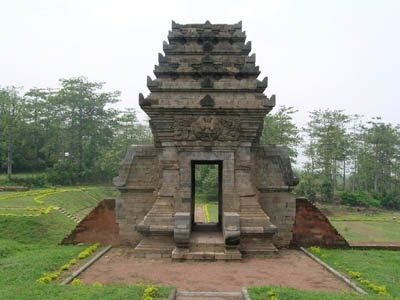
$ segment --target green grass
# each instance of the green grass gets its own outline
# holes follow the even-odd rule
[[[0,299],[125,299],[141,299],[145,286],[141,285],[130,286],[116,285],[111,285],[99,287],[85,286],[61,286],[56,282],[48,284],[39,284],[35,281],[46,273],[55,271],[80,253],[87,246],[62,246],[57,244],[77,225],[59,212],[54,210],[47,214],[36,217],[10,217],[0,216]],[[61,206],[82,217],[98,203],[103,197],[111,196],[114,192],[106,188],[95,187],[85,191],[68,191],[63,193],[50,195],[42,199],[45,203],[39,204],[34,201],[35,196],[16,197],[18,193],[11,193],[0,192],[0,207],[29,207],[54,205]],[[159,287],[159,299],[166,299],[172,288]],[[5,199],[12,195],[14,199]],[[3,208],[0,213],[7,210]]]
[[[0,213],[4,213],[7,211],[3,208],[12,207],[16,207],[20,208],[27,207],[46,207],[50,205],[55,206],[59,206],[65,209],[71,213],[81,218],[87,215],[97,204],[100,200],[106,197],[112,197],[117,195],[117,192],[113,189],[105,187],[72,187],[68,188],[62,187],[64,188],[48,189],[34,189],[28,192],[28,193],[38,191],[47,191],[51,194],[39,199],[45,203],[41,204],[34,200],[38,196],[26,196],[26,192],[0,192]],[[20,195],[22,195],[17,198],[14,197]]]
[[[214,204],[206,204],[205,207],[206,205],[209,215],[210,219],[209,222],[213,223],[217,223],[218,221],[218,205]]]
[[[344,238],[350,242],[388,242],[386,243],[395,242],[400,242],[400,223],[396,222],[363,221],[330,221],[335,227],[344,237]]]
[[[350,242],[400,242],[400,212],[375,208],[369,208],[353,207],[341,205],[324,204],[321,208],[321,211],[325,213],[337,230]]]
[[[69,233],[77,224],[57,211],[52,211],[51,213],[37,217],[0,217],[0,235],[1,239],[16,241],[25,244],[34,244],[39,243],[43,245],[55,245],[59,243],[67,233]]]
[[[196,192],[195,199],[195,203],[199,205],[202,204],[206,204],[208,203],[207,196],[206,194],[200,192]]]
[[[321,249],[320,257],[331,266],[345,274],[349,270],[363,273],[364,278],[369,280],[373,283],[386,286],[390,294],[397,297],[400,297],[400,253],[396,251],[378,250],[347,250]],[[364,288],[368,288],[365,285]]]
[[[338,300],[371,300],[377,298],[367,297],[363,297],[359,295],[352,293],[339,293],[317,292],[305,291],[296,289],[268,286],[262,287],[253,287],[248,289],[250,296],[252,300],[267,300],[271,299],[269,295],[274,291],[274,293],[278,298],[280,300]]]
[[[263,300],[270,299],[267,293],[273,289],[279,300],[290,300],[294,299],[299,300],[317,300],[321,299],[328,300],[337,300],[341,299],[356,300],[365,299],[365,300],[388,299],[400,299],[400,256],[398,252],[381,250],[358,250],[320,249],[319,257],[337,270],[349,277],[348,271],[360,272],[363,278],[377,285],[385,286],[391,296],[380,296],[368,288],[368,286],[359,282],[356,283],[367,291],[368,295],[363,297],[354,293],[339,293],[317,292],[304,291],[295,289],[269,286],[248,288],[252,300]]]
[[[387,218],[391,219],[393,217],[400,219],[400,211],[396,211],[377,208],[369,208],[355,207],[343,205],[323,204],[320,208],[322,212],[326,215],[331,219],[338,218],[343,218],[347,217],[352,218]]]

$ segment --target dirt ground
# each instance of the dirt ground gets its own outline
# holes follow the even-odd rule
[[[279,257],[264,259],[246,259],[236,262],[222,262],[218,261],[208,262],[189,261],[183,262],[174,262],[168,259],[153,260],[134,258],[131,248],[114,248],[104,256],[81,275],[80,279],[88,284],[99,282],[105,284],[130,284],[141,283],[174,286],[179,290],[192,291],[206,291],[231,292],[240,291],[242,287],[265,285],[281,286],[316,291],[349,291],[349,287],[300,251],[290,250],[281,250]]]
[[[196,205],[195,208],[195,222],[198,223],[206,223],[205,213],[204,208],[202,205]]]

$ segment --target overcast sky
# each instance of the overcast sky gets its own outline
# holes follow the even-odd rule
[[[269,86],[266,91],[267,96],[277,94],[277,105],[295,106],[300,112],[295,119],[300,123],[304,122],[307,112],[319,108],[342,109],[351,114],[358,113],[369,117],[380,116],[387,122],[399,123],[400,84],[399,80],[400,58],[400,1],[383,1],[349,0],[256,1],[214,0],[188,1],[168,0],[160,1],[106,0],[0,0],[0,86],[22,86],[26,89],[34,87],[56,87],[59,79],[74,76],[86,76],[91,81],[102,81],[107,83],[106,90],[121,90],[122,96],[118,108],[131,107],[138,108],[138,92],[147,94],[146,75],[154,76],[152,72],[171,26],[171,20],[181,23],[202,23],[209,19],[211,23],[235,23],[241,20],[261,71],[260,77],[269,76]]]

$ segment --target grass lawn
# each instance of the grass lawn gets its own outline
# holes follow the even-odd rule
[[[58,282],[47,284],[40,284],[35,281],[46,273],[53,272],[72,259],[88,246],[62,246],[57,244],[75,227],[75,223],[57,211],[53,210],[49,213],[33,217],[0,216],[0,299],[141,299],[146,286],[102,286],[98,287],[88,286],[60,286]],[[55,205],[63,207],[83,218],[85,210],[90,211],[103,197],[110,196],[115,192],[103,188],[91,187],[84,191],[76,191],[76,187],[61,193],[50,194],[39,200],[44,200],[42,204],[35,202],[37,196],[18,193],[0,193],[0,213],[8,211],[7,207],[16,207],[20,209],[29,207]],[[162,286],[158,291],[158,299],[166,299],[171,289]],[[9,211],[18,212],[15,209]]]
[[[304,291],[296,289],[277,287],[265,286],[263,287],[253,287],[248,289],[250,296],[252,300],[267,300],[271,299],[286,300],[346,300],[372,300],[377,298],[375,297],[365,297],[352,293],[338,293],[316,292]],[[272,297],[274,294],[277,298]]]
[[[370,221],[330,221],[335,227],[344,237],[344,238],[350,242],[400,242],[400,223],[394,221],[390,222]]]
[[[350,242],[400,242],[400,212],[375,208],[366,208],[352,207],[341,205],[324,204],[320,207],[321,211],[325,213],[331,222],[342,235]]]
[[[369,300],[376,299],[400,299],[400,253],[395,251],[375,250],[333,250],[321,249],[317,255],[323,260],[346,276],[350,277],[348,271],[359,272],[363,280],[367,280],[376,285],[385,286],[390,296],[380,296],[369,288],[368,285],[353,279],[358,285],[368,292],[368,295],[363,297],[353,293],[336,293],[314,292],[302,291],[294,289],[273,287],[255,287],[248,289],[252,300],[270,299],[267,293],[273,289],[279,300],[287,300],[291,299],[306,300],[317,300],[322,299],[327,300],[346,299],[350,300],[361,299]]]
[[[58,206],[81,218],[87,215],[97,204],[102,198],[116,196],[116,192],[114,189],[103,187],[71,187],[67,188],[36,189],[26,192],[0,192],[0,213],[8,213],[7,208],[28,208],[37,207]],[[27,211],[23,211],[24,214]]]
[[[398,251],[376,250],[333,250],[321,249],[318,256],[334,268],[349,276],[348,271],[358,272],[362,273],[362,277],[378,285],[382,285],[386,287],[390,295],[400,297],[400,254]],[[368,286],[359,282],[359,283],[368,293],[369,291]]]
[[[218,205],[216,204],[206,204],[205,206],[208,212],[209,216],[209,222],[214,223],[218,222]]]

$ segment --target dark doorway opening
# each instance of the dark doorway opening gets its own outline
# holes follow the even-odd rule
[[[191,207],[192,213],[192,226],[193,230],[208,231],[217,230],[221,229],[222,202],[222,161],[192,161],[191,165],[192,175],[192,203]]]

